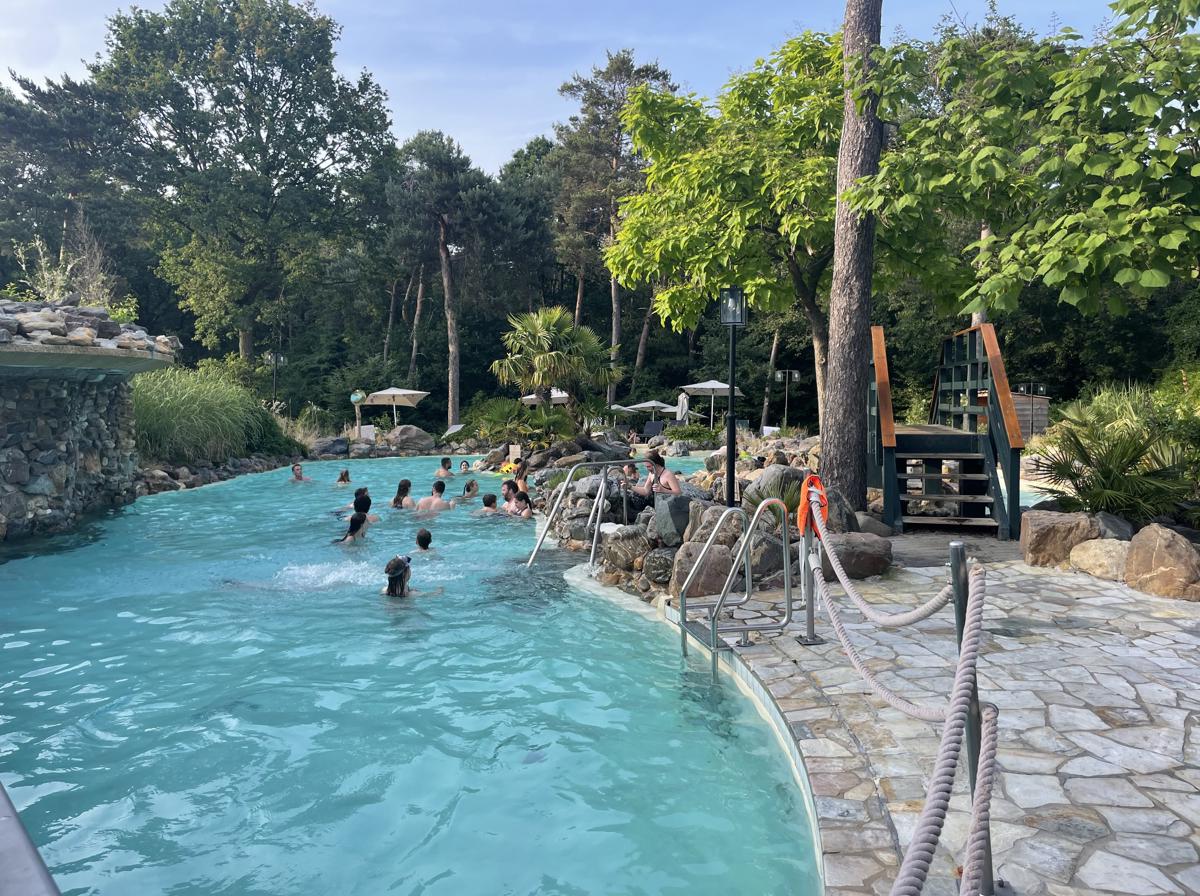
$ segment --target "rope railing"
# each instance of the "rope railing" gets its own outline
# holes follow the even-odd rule
[[[927,619],[954,599],[958,621],[960,650],[949,703],[939,706],[914,703],[886,686],[873,673],[851,639],[822,569],[820,548],[806,557],[813,586],[808,601],[820,600],[828,613],[830,624],[853,667],[876,695],[898,710],[921,720],[944,723],[926,798],[891,892],[892,896],[920,896],[945,824],[959,761],[965,741],[972,794],[971,818],[964,857],[961,893],[991,895],[993,891],[990,845],[990,800],[995,778],[998,737],[998,710],[993,704],[979,705],[976,674],[983,636],[983,619],[986,573],[979,565],[965,575],[965,552],[960,542],[951,546],[952,582],[931,599],[911,611],[883,614],[871,606],[857,591],[832,547],[823,515],[824,496],[818,481],[810,491],[807,480],[802,501],[809,501],[808,511],[800,516],[802,529],[810,518],[824,549],[824,555],[843,590],[867,620],[883,627],[901,627]]]

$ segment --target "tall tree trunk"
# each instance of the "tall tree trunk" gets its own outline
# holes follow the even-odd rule
[[[636,384],[639,373],[644,366],[647,352],[649,332],[651,328],[653,309],[653,298],[651,298],[645,314],[638,345],[631,385],[631,392],[636,388]]]
[[[772,384],[776,365],[781,332],[777,328],[774,333],[766,377],[760,427],[760,433],[768,424],[768,419]],[[785,379],[784,389],[788,389],[788,384]]]
[[[610,284],[612,311],[611,350],[610,355],[614,366],[619,358],[619,349],[621,333],[621,321],[620,288],[615,276],[610,278]],[[607,401],[609,405],[615,403],[616,389],[616,382],[608,386]]]
[[[238,330],[239,344],[239,354],[242,360],[248,361],[252,361],[254,356],[254,338],[253,323],[248,321]]]
[[[807,277],[794,257],[789,256],[787,260],[789,271],[792,278],[794,291],[808,321],[813,345],[814,369],[818,408],[818,432],[824,433],[826,400],[826,386],[829,351],[829,322],[826,314],[819,304],[814,285],[819,282],[824,269],[823,263]]]
[[[439,222],[439,252],[443,285],[444,305],[447,333],[448,359],[447,394],[448,398],[447,411],[447,425],[452,426],[459,422],[459,387],[460,351],[456,311],[454,303],[453,280],[447,233],[447,224],[442,218]]]
[[[383,345],[383,360],[385,367],[388,360],[391,337],[395,319],[397,290],[399,278],[395,277],[392,281],[390,289],[390,302],[388,320]],[[404,302],[402,308],[407,305],[408,297],[411,291],[415,274],[415,270],[411,275],[404,297]]]
[[[423,262],[419,267],[417,275],[417,291],[411,330],[411,349],[407,380],[408,385],[411,389],[416,386],[415,376],[419,341],[419,328],[421,321],[424,301],[425,285],[423,273],[424,266]]]
[[[576,275],[577,280],[576,291],[576,300],[574,318],[574,326],[577,327],[581,326],[585,284],[584,270],[582,265]]]
[[[855,509],[866,509],[866,425],[870,343],[869,330],[875,224],[874,215],[858,215],[843,199],[845,192],[859,179],[877,173],[882,141],[882,128],[876,113],[877,98],[868,94],[860,110],[855,101],[855,88],[871,65],[870,54],[880,41],[882,0],[846,0],[843,34],[844,81],[844,123],[839,144],[833,270],[829,317],[829,351],[821,459],[821,471],[826,482],[839,490]]]
[[[988,321],[987,309],[984,308],[971,313],[971,327],[978,326]],[[992,231],[988,222],[981,223],[980,239],[985,240],[992,236]]]

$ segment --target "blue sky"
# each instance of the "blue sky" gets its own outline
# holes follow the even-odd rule
[[[618,0],[596,3],[461,0],[437,5],[413,0],[316,0],[318,7],[343,25],[338,66],[348,74],[368,68],[389,94],[396,136],[402,139],[421,129],[440,129],[455,137],[482,168],[494,172],[516,149],[570,114],[572,106],[556,94],[559,84],[603,59],[605,48],[633,47],[640,58],[657,59],[684,89],[707,95],[714,94],[732,73],[747,68],[789,36],[805,29],[837,30],[844,5],[840,0],[760,0],[753,2]],[[93,0],[0,0],[0,66],[38,77],[83,73],[83,63],[103,48],[106,15],[122,4]],[[1066,23],[1087,34],[1104,21],[1108,11],[1105,0],[999,0],[1000,10],[1042,33]],[[884,40],[901,30],[915,36],[927,36],[944,15],[976,21],[986,12],[986,0],[884,0]],[[144,8],[161,8],[162,0],[141,0]]]

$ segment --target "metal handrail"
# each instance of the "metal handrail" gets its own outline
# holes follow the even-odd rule
[[[577,463],[570,468],[566,479],[563,483],[559,494],[547,518],[546,523],[526,564],[527,568],[531,568],[535,559],[550,531],[555,517],[560,509],[577,470],[587,467],[601,467],[606,482],[608,468],[614,466],[621,466],[628,462],[626,459],[616,461],[588,461]],[[592,514],[596,509],[598,502],[594,502],[589,515],[589,528],[592,518]],[[597,523],[597,533],[600,527]]]
[[[687,596],[692,584],[726,520],[733,515],[739,515],[743,521],[743,531],[748,518],[744,509],[740,505],[726,508],[718,519],[686,578],[679,594],[679,622],[681,634],[681,653],[687,657]]]
[[[730,575],[714,608],[711,612],[712,654],[713,675],[717,674],[719,635],[738,633],[744,636],[753,631],[783,630],[791,623],[793,612],[791,573],[790,530],[788,522],[788,508],[780,498],[767,498],[760,503],[743,536],[741,546],[731,566]],[[767,507],[777,507],[779,514],[782,532],[782,545],[784,557],[783,584],[785,606],[783,620],[765,623],[743,624],[721,627],[719,623],[719,614],[725,606],[735,568],[744,557],[749,570],[749,555],[754,535]],[[752,583],[747,579],[746,592],[748,597],[752,589]]]

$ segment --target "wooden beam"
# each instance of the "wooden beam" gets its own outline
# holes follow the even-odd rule
[[[979,325],[988,359],[990,375],[995,387],[995,397],[989,395],[989,402],[997,400],[1003,418],[1010,449],[1020,449],[1024,447],[1024,440],[994,328],[990,322]]]
[[[873,360],[882,448],[896,448],[896,436],[884,331],[881,326],[871,326]]]

